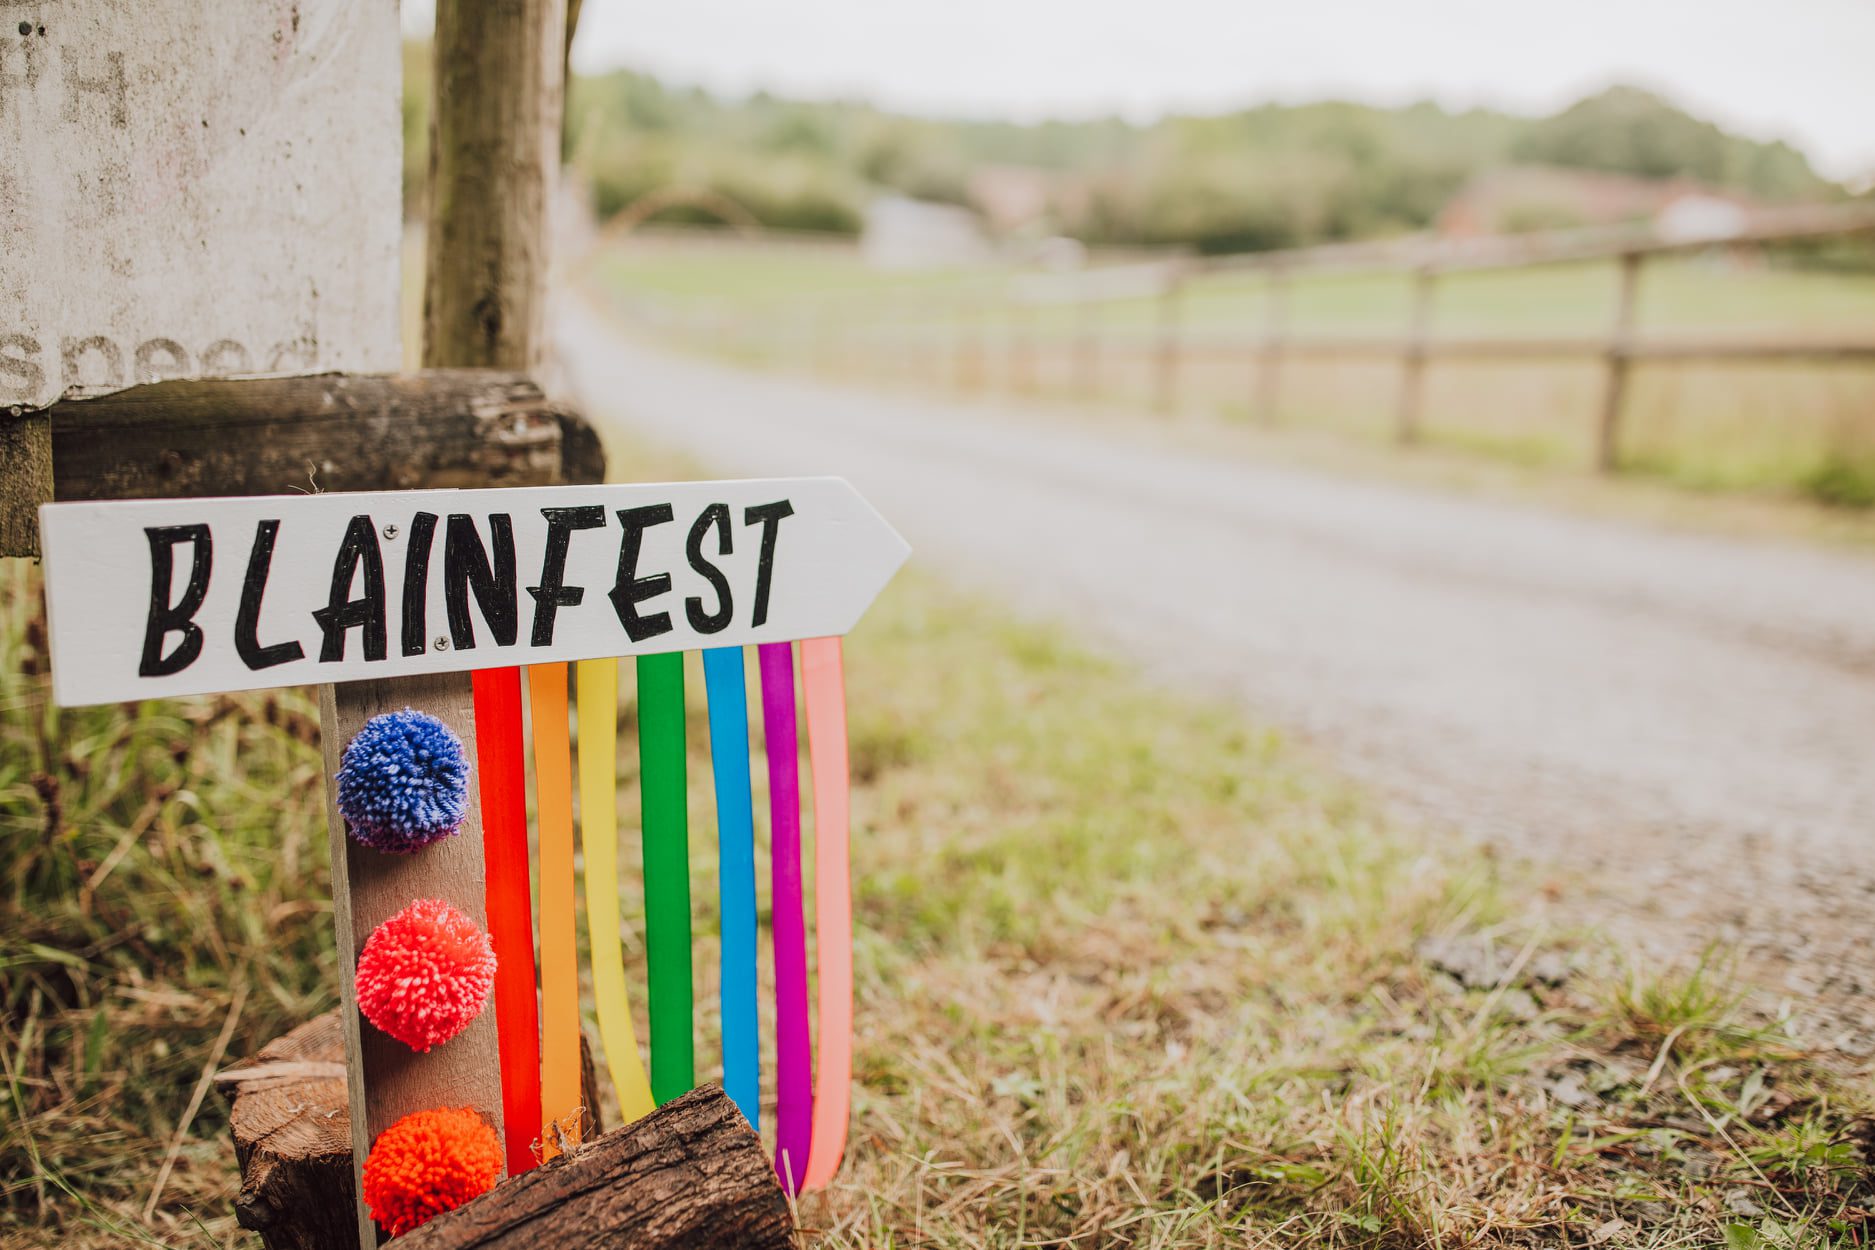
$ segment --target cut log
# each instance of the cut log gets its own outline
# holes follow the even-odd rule
[[[791,1250],[793,1229],[792,1215],[757,1135],[719,1086],[705,1086],[674,1100],[640,1120],[584,1144],[397,1239],[399,1250],[556,1250],[712,1250],[731,1246],[748,1250]]]
[[[353,1191],[352,1147],[342,1032],[337,1012],[310,1020],[262,1048],[247,1065],[221,1074],[219,1079],[235,1088],[229,1124],[242,1174],[242,1187],[235,1203],[240,1226],[260,1233],[267,1250],[332,1250],[356,1247],[357,1229]]]
[[[240,1226],[260,1233],[266,1250],[357,1250],[358,1233],[343,1032],[336,1010],[309,1021],[268,1044],[247,1061],[218,1074],[217,1081],[233,1090],[230,1126],[243,1184],[235,1205]],[[587,1041],[582,1037],[583,1096],[588,1116],[587,1132],[596,1137],[602,1131],[596,1074]]]

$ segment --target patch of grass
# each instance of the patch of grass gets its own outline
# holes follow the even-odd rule
[[[849,643],[859,1030],[852,1147],[835,1186],[801,1204],[809,1244],[825,1247],[1581,1245],[1610,1227],[1601,1244],[1720,1246],[1731,1235],[1866,1238],[1865,1095],[1812,1062],[1737,1003],[1723,964],[1616,981],[1553,972],[1572,952],[1516,926],[1525,886],[1513,870],[1391,826],[1360,794],[1235,713],[1161,696],[1127,671],[914,572],[893,586]],[[0,1242],[85,1248],[144,1240],[245,1246],[229,1214],[236,1181],[219,1094],[182,1133],[177,1167],[150,1222],[140,1213],[215,1036],[245,985],[232,1056],[331,1004],[335,984],[316,751],[307,701],[296,693],[60,712],[47,707],[36,577],[15,563],[0,582],[0,999]],[[691,727],[700,1077],[717,1049],[713,818],[697,680]],[[1490,975],[1460,975],[1431,953],[1430,938],[1491,946]],[[636,746],[628,697],[620,746],[620,802],[636,810]],[[628,928],[638,926],[638,882],[628,867],[621,882]],[[635,448],[627,461],[650,477],[685,475]]]
[[[1860,509],[1875,508],[1875,465],[1832,455],[1803,479],[1803,489],[1807,495],[1821,503],[1834,507]]]

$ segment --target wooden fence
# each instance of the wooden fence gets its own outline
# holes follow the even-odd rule
[[[1068,394],[1089,400],[1099,394],[1110,356],[1147,356],[1151,405],[1166,414],[1179,408],[1184,374],[1200,360],[1242,360],[1255,372],[1245,392],[1253,419],[1274,424],[1288,361],[1394,362],[1399,368],[1391,431],[1402,445],[1421,440],[1427,366],[1431,361],[1598,362],[1602,375],[1594,436],[1594,465],[1605,473],[1618,465],[1625,396],[1634,367],[1648,362],[1875,363],[1875,327],[1866,335],[1643,337],[1636,328],[1643,265],[1658,256],[1875,235],[1875,205],[1797,207],[1761,214],[1748,228],[1721,233],[1668,233],[1648,225],[1461,239],[1413,238],[1221,257],[1182,256],[1054,273],[1002,274],[809,297],[675,316],[665,326],[708,346],[770,361],[932,382],[977,394],[989,388],[990,362],[999,360],[1006,390],[1018,394],[1041,394],[1036,357],[1044,343],[1064,349],[1069,362]],[[1583,336],[1450,336],[1437,333],[1437,296],[1442,280],[1452,275],[1598,261],[1614,263],[1618,276],[1606,331]],[[1306,275],[1390,273],[1410,280],[1406,320],[1397,334],[1299,332],[1290,323],[1290,284]],[[1254,278],[1264,284],[1264,322],[1256,333],[1194,329],[1184,313],[1195,283],[1215,277]],[[1102,328],[1099,306],[1146,299],[1156,306],[1148,328]]]

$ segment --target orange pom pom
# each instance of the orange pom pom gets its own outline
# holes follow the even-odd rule
[[[493,1128],[469,1107],[424,1110],[407,1115],[382,1132],[369,1151],[363,1172],[364,1196],[373,1219],[393,1236],[401,1235],[491,1189],[502,1174],[503,1152]]]

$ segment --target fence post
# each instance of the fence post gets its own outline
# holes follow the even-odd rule
[[[1090,288],[1077,297],[1077,331],[1075,357],[1075,391],[1082,400],[1093,400],[1098,393],[1099,377],[1099,334],[1097,322],[1097,307]]]
[[[1606,374],[1597,434],[1596,469],[1603,474],[1615,472],[1618,467],[1620,421],[1631,359],[1630,352],[1639,276],[1643,255],[1640,251],[1621,254],[1615,315],[1606,356]]]
[[[1280,398],[1280,373],[1283,338],[1286,330],[1289,281],[1287,267],[1279,260],[1269,265],[1266,298],[1265,332],[1260,354],[1255,411],[1255,417],[1263,425],[1272,427],[1277,424]]]
[[[1180,349],[1180,308],[1185,275],[1184,265],[1174,261],[1169,267],[1164,286],[1160,292],[1158,338],[1154,394],[1154,406],[1161,414],[1171,414],[1175,409],[1178,397],[1177,388]]]
[[[1004,310],[1008,333],[1008,346],[1006,354],[1007,378],[1005,384],[1005,393],[1026,395],[1033,393],[1035,386],[1033,328],[1030,311],[1015,294],[1006,292],[1004,298]]]
[[[982,315],[978,302],[967,294],[960,297],[955,309],[953,362],[955,387],[960,393],[969,394],[982,390],[983,359],[984,353]]]
[[[1399,394],[1396,433],[1397,441],[1404,445],[1414,444],[1420,439],[1425,367],[1436,273],[1434,266],[1426,264],[1415,269],[1410,320]]]

